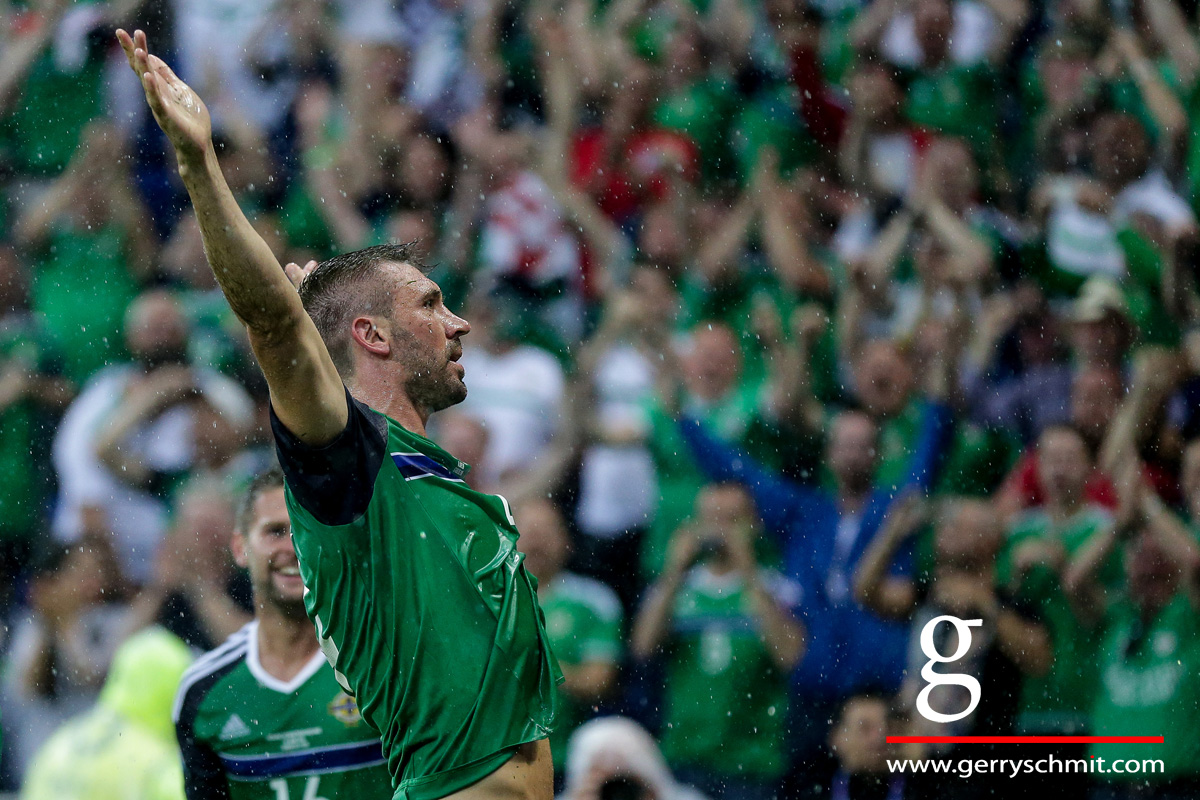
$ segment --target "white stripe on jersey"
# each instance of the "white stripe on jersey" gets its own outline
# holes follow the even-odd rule
[[[245,657],[249,647],[247,628],[244,627],[229,637],[224,644],[203,656],[184,673],[172,708],[172,720],[178,723],[184,700],[187,694],[196,683],[231,663]]]
[[[208,665],[222,658],[232,649],[246,645],[250,631],[250,623],[247,624],[232,634],[221,644],[212,650],[202,654],[184,673],[184,678],[188,677],[191,673],[206,670]]]
[[[192,668],[206,660],[210,659],[221,654],[225,650],[240,643],[240,641],[248,637],[254,621],[252,619],[230,635],[221,643],[214,648],[200,655],[196,662],[193,664]]]

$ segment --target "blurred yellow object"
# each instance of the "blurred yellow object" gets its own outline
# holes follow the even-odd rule
[[[174,737],[171,710],[180,679],[192,659],[189,649],[176,637],[162,629],[152,628],[132,636],[116,653],[108,677],[95,709],[62,725],[40,750],[27,773],[20,797],[25,800],[183,800],[182,764]]]

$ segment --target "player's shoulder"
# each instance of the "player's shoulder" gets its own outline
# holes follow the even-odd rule
[[[188,712],[193,713],[204,698],[222,678],[245,661],[249,651],[251,638],[256,628],[252,621],[234,633],[219,646],[198,658],[183,674],[177,694],[173,710],[173,718],[177,724]]]
[[[382,412],[373,407],[367,402],[352,395],[347,387],[346,392],[349,412],[357,417],[365,424],[366,428],[386,441],[389,435],[389,418]]]
[[[559,594],[565,598],[584,606],[603,619],[619,619],[622,615],[622,607],[616,592],[606,584],[593,578],[565,570],[557,578]]]

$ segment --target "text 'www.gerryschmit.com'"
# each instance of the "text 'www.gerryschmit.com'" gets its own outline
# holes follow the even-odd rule
[[[1061,759],[1052,755],[1038,759],[908,759],[887,761],[889,771],[893,773],[931,773],[952,774],[967,779],[975,775],[1002,775],[1013,778],[1023,774],[1054,774],[1067,773],[1090,774],[1160,774],[1164,772],[1163,760],[1143,759],[1108,759],[1101,757],[1070,759]]]

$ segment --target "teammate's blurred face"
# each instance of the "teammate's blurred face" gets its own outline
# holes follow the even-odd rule
[[[407,396],[417,408],[432,413],[463,401],[467,393],[464,368],[457,362],[462,354],[461,336],[471,331],[469,323],[448,310],[444,304],[440,287],[415,268],[405,263],[392,266],[395,284],[393,313],[390,320],[382,321],[380,325],[387,325],[391,333],[391,358],[400,366],[402,386]]]
[[[304,585],[301,578],[292,540],[290,522],[287,512],[283,486],[263,490],[254,501],[252,519],[247,530],[235,534],[232,542],[235,561],[249,571],[256,604],[273,606],[288,616],[303,617],[305,613],[303,602]]]

